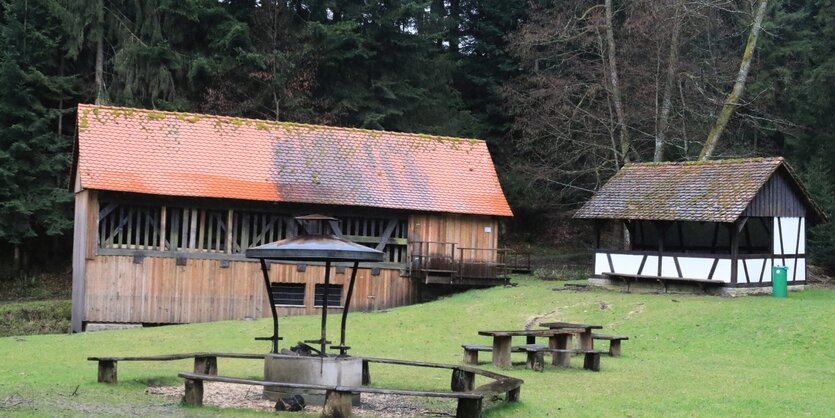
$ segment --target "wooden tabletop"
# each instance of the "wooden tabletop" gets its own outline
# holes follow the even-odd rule
[[[478,334],[484,336],[497,336],[501,337],[506,336],[537,336],[544,337],[575,332],[582,332],[583,330],[550,329],[547,330],[543,329],[536,329],[534,330],[515,330],[505,331],[501,330],[491,331],[479,331]]]
[[[540,326],[545,327],[552,329],[576,328],[580,328],[588,330],[595,329],[602,329],[603,327],[602,325],[584,324],[579,323],[561,322],[551,322],[549,323],[541,323]]]

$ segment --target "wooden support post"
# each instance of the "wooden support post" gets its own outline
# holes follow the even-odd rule
[[[518,402],[520,398],[521,387],[517,387],[517,388],[511,390],[506,393],[506,401],[509,402]]]
[[[592,330],[588,329],[578,335],[578,339],[577,348],[583,350],[593,350],[593,343]]]
[[[194,373],[200,374],[213,375],[217,375],[217,356],[194,356]]]
[[[458,400],[456,412],[456,418],[481,418],[482,399],[466,399],[462,398]]]
[[[544,371],[544,353],[540,351],[528,351],[527,356],[526,367],[532,370],[541,372]]]
[[[600,352],[587,352],[584,356],[584,364],[583,368],[587,370],[596,371],[600,370]]]
[[[161,209],[159,229],[159,251],[166,251],[166,243],[167,237],[166,233],[167,227],[167,207],[162,205]]]
[[[494,336],[493,342],[492,361],[493,366],[502,367],[502,368],[511,366],[511,336]]]
[[[549,338],[549,348],[565,350],[571,349],[572,344],[572,334],[558,334]],[[554,352],[552,355],[552,365],[566,368],[570,367],[570,361],[571,355],[567,352]]]
[[[183,399],[183,404],[191,406],[203,406],[203,381],[201,380],[185,379],[185,391]]]
[[[609,353],[611,357],[619,357],[621,354],[621,340],[611,340],[610,343],[610,348]]]
[[[369,363],[367,360],[363,360],[362,363],[362,385],[365,386],[370,384],[371,382]]]
[[[117,375],[117,361],[109,360],[98,360],[98,382],[101,383],[115,384],[118,382]]]
[[[464,355],[463,362],[466,364],[477,365],[478,363],[478,351],[476,350],[469,350],[465,349],[464,351]]]
[[[352,416],[352,394],[349,392],[344,392],[333,390],[327,390],[325,397],[325,403],[322,412],[322,417],[331,418],[347,418]]]
[[[475,387],[475,375],[473,372],[464,370],[457,369],[453,369],[452,373],[451,384],[451,390],[454,392],[465,392],[472,391]]]

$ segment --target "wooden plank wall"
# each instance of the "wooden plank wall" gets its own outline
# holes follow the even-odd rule
[[[456,244],[456,258],[460,254],[457,249],[462,247],[492,249],[498,248],[498,219],[486,216],[480,216],[445,214],[417,214],[409,216],[409,241],[432,241],[451,242]]]
[[[141,264],[135,264],[130,256],[99,256],[87,263],[85,299],[85,322],[167,323],[184,323],[266,317],[270,315],[267,296],[259,264],[255,262],[231,261],[228,268],[220,268],[220,260],[188,259],[186,266],[177,266],[174,257],[146,257]],[[395,269],[380,269],[380,276],[372,276],[370,269],[359,269],[351,310],[383,309],[418,302],[418,289],[409,278],[400,277],[400,271]],[[298,272],[295,264],[271,264],[270,275],[272,282],[306,283],[305,307],[279,307],[280,315],[317,314],[321,309],[313,306],[315,284],[323,282],[324,266],[307,266],[305,272]],[[342,301],[344,301],[351,270],[346,268],[345,273],[337,274],[332,267],[331,275],[333,283],[344,284]]]

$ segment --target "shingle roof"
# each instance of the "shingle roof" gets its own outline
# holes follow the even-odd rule
[[[227,117],[89,105],[78,105],[77,175],[82,188],[164,195],[375,207],[438,212],[513,216],[503,194],[486,144],[479,140],[275,122]]]
[[[784,168],[815,214],[823,215],[819,208],[815,205],[783,158],[757,159],[704,161],[677,163],[653,163],[627,164],[614,176],[580,209],[575,213],[574,218],[601,219],[677,220],[684,221],[733,222],[737,220],[762,187],[779,168]]]

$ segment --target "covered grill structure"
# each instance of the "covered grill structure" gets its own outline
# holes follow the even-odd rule
[[[351,242],[335,235],[338,230],[338,219],[320,215],[309,215],[294,218],[300,223],[302,234],[283,240],[251,248],[246,251],[246,256],[259,260],[270,303],[273,320],[273,335],[268,338],[272,343],[272,353],[278,353],[278,343],[280,339],[278,332],[278,317],[275,300],[271,290],[272,284],[267,263],[272,260],[280,260],[302,262],[324,262],[325,266],[321,318],[321,338],[317,340],[309,340],[304,342],[320,344],[319,356],[325,356],[327,341],[326,336],[328,305],[330,286],[331,264],[341,262],[352,264],[351,274],[342,314],[340,344],[331,348],[339,349],[341,355],[346,355],[349,347],[345,345],[347,316],[349,311],[358,269],[360,262],[370,263],[381,262],[384,257],[384,252]]]
[[[594,258],[594,279],[656,280],[666,284],[670,282],[688,282],[707,287],[770,287],[772,266],[783,265],[790,267],[788,275],[790,285],[804,285],[806,280],[806,230],[808,223],[826,221],[826,216],[811,198],[790,166],[781,158],[672,163],[627,164],[581,208],[575,213],[574,218],[594,221],[597,246]],[[609,222],[623,225],[629,232],[629,248],[615,248],[601,240],[601,231]]]

